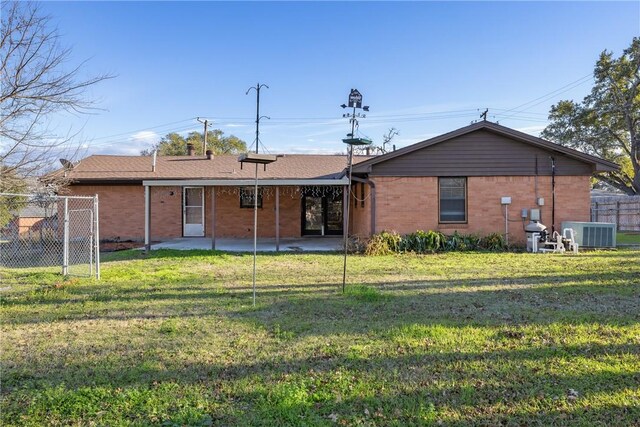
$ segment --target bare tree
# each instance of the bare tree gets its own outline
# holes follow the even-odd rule
[[[389,147],[386,146],[391,144],[394,138],[399,135],[399,131],[396,128],[392,127],[383,136],[383,141],[382,145],[360,146],[354,149],[354,154],[359,155],[378,155],[385,154],[389,152]]]
[[[105,74],[83,80],[79,74],[84,62],[76,66],[67,67],[72,51],[62,46],[57,28],[52,27],[51,18],[41,14],[36,3],[2,1],[2,25],[0,33],[0,181],[6,182],[17,177],[25,178],[39,175],[53,164],[57,157],[73,140],[75,135],[58,135],[50,131],[46,121],[55,113],[68,112],[85,113],[94,108],[94,103],[85,97],[85,89],[113,76]]]

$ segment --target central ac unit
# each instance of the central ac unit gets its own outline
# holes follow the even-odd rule
[[[603,248],[612,248],[616,246],[616,223],[588,222],[582,222],[566,221],[562,223],[562,231],[566,228],[570,228],[574,230],[576,240],[580,247]]]

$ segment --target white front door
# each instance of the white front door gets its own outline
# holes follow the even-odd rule
[[[204,236],[204,191],[203,187],[183,187],[183,236],[200,237]]]

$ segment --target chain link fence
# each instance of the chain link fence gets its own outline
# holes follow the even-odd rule
[[[93,276],[100,279],[98,202],[98,197],[64,196],[55,196],[44,194],[22,194],[0,193],[0,266],[8,268],[27,268],[60,266],[62,275],[85,276]]]
[[[615,223],[617,226],[617,231],[640,231],[640,196],[622,196],[618,197],[602,197],[594,198],[591,203],[591,220],[595,222],[602,222]]]

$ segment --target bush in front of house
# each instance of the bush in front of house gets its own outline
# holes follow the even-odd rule
[[[401,235],[393,231],[383,231],[372,236],[367,243],[363,252],[367,255],[385,255],[393,253],[417,253],[422,254],[451,251],[472,251],[476,250],[495,251],[505,251],[507,247],[504,237],[499,233],[492,233],[485,236],[481,236],[474,234],[461,234],[456,231],[449,236],[437,231],[427,231],[419,230],[413,233]]]
[[[365,245],[364,253],[367,255],[385,255],[400,252],[400,244],[402,240],[402,236],[395,232],[382,231],[381,233],[374,234]]]

